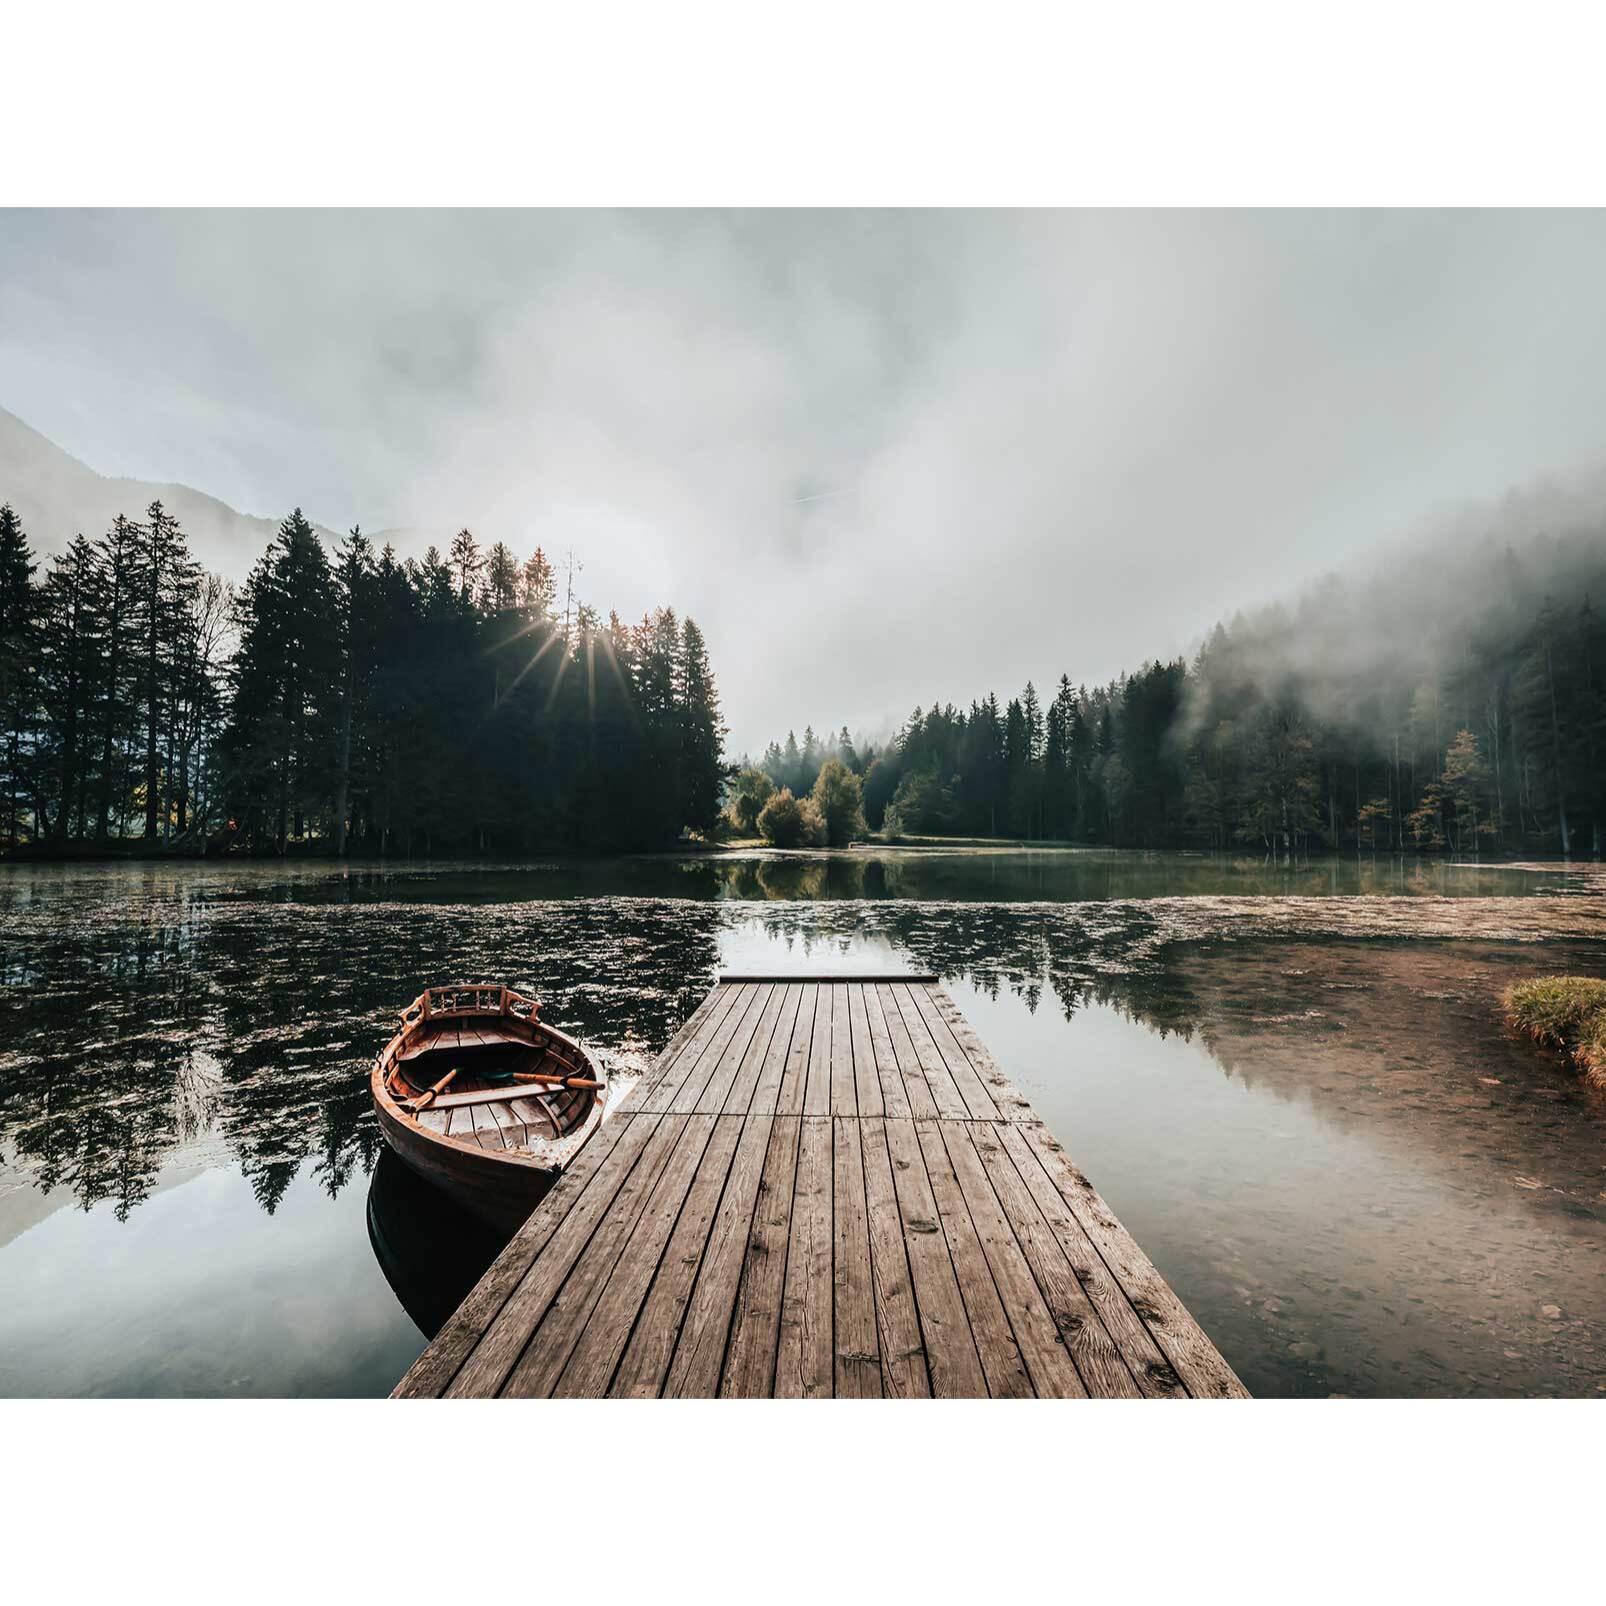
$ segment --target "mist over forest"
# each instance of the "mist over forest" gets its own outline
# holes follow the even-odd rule
[[[13,507],[0,508],[0,834],[8,848],[59,853],[110,850],[519,854],[665,847],[685,835],[749,834],[768,791],[818,792],[821,768],[838,759],[817,799],[829,831],[794,818],[793,841],[846,842],[864,828],[897,837],[960,835],[1302,855],[1317,849],[1479,855],[1599,852],[1606,797],[1606,475],[1537,488],[1438,520],[1370,569],[1331,575],[1292,602],[1239,613],[1215,626],[1190,656],[1146,659],[1102,685],[1059,676],[1002,699],[992,690],[913,709],[890,739],[792,733],[732,765],[710,651],[696,623],[660,606],[631,626],[584,603],[539,547],[525,558],[462,529],[446,551],[406,561],[355,531],[333,543],[296,511],[238,588],[193,561],[183,524],[159,501],[40,562]],[[1135,646],[1144,632],[1142,597],[1129,598]],[[1076,642],[1035,647],[1074,663]]]
[[[968,834],[1148,847],[1252,848],[1282,856],[1322,849],[1494,853],[1599,851],[1606,806],[1606,624],[1597,602],[1606,592],[1606,499],[1595,482],[1510,497],[1498,510],[1453,515],[1368,573],[1330,576],[1291,604],[1266,607],[1217,624],[1192,657],[1144,661],[1105,685],[1076,684],[1067,673],[1001,701],[994,692],[914,709],[890,742],[880,745],[840,735],[773,740],[755,763],[776,786],[806,794],[824,760],[837,755],[861,775],[867,824],[896,836]],[[1557,533],[1531,533],[1545,519]]]

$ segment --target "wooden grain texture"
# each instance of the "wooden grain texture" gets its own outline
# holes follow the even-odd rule
[[[1064,1207],[1047,1217],[1021,1176],[998,1131],[978,1124],[969,1133],[1041,1292],[1044,1302],[1091,1397],[1140,1397],[1143,1392],[1084,1285],[1093,1278],[1086,1257],[1070,1260],[1063,1240],[1081,1235]],[[1046,1175],[1033,1159],[1032,1166],[1048,1187]]]
[[[878,986],[868,985],[863,988],[866,1016],[872,1056],[880,1086],[882,1114],[896,1118],[908,1117],[911,1113],[910,1103],[891,1038]]]
[[[969,1117],[970,1110],[946,1063],[933,1042],[908,987],[895,985],[891,991],[904,1026],[913,1062],[912,1066],[905,1064],[906,1084],[913,1075],[923,1081],[938,1117],[964,1119]]]
[[[588,1316],[582,1322],[572,1350],[560,1372],[548,1368],[556,1383],[538,1390],[576,1397],[598,1397],[606,1393],[687,1197],[715,1127],[714,1116],[691,1115],[679,1136],[674,1150]],[[577,1310],[566,1288],[559,1309]],[[546,1324],[536,1337],[540,1345]]]
[[[735,1307],[720,1388],[721,1396],[741,1398],[764,1397],[773,1393],[802,1121],[785,1117],[773,1123]]]
[[[765,988],[764,1006],[756,1028],[740,1060],[733,1069],[729,1079],[711,1087],[701,1106],[706,1112],[744,1114],[750,1109],[759,1080],[768,1059],[769,1049],[786,1001],[786,989],[779,987]]]
[[[905,1113],[914,1118],[935,1118],[938,1112],[936,1103],[922,1073],[900,1007],[890,984],[876,986],[875,991],[893,1058],[896,1076],[904,1091]],[[891,1108],[889,1102],[888,1114],[898,1113]]]
[[[935,1009],[955,1041],[971,1062],[982,1082],[986,1084],[1000,1117],[1006,1120],[1033,1120],[1038,1119],[1029,1103],[1002,1070],[947,992],[938,985],[926,990]]]
[[[685,1315],[664,1389],[665,1396],[710,1397],[716,1395],[772,1125],[770,1116],[746,1117]]]
[[[1033,1392],[1009,1319],[990,1270],[977,1227],[966,1202],[944,1145],[940,1122],[915,1123],[915,1131],[964,1304],[964,1308],[986,1380],[988,1393],[995,1397],[1025,1397]]]
[[[730,1032],[716,1034],[717,1051],[711,1049],[689,1069],[665,1107],[680,1113],[720,1113],[724,1098],[763,1016],[770,989],[749,987],[736,1008],[741,1012]]]
[[[886,1120],[885,1131],[933,1396],[944,1397],[985,1397],[989,1391],[941,1222],[913,1120]]]
[[[498,1392],[567,1272],[584,1249],[597,1223],[603,1218],[658,1125],[660,1116],[634,1117],[589,1184],[575,1199],[565,1185],[573,1178],[562,1178],[543,1207],[568,1205],[552,1235],[444,1392],[468,1398]]]
[[[800,1000],[805,990],[794,984],[780,989],[781,1001],[773,1032],[757,1074],[748,1108],[754,1114],[776,1114],[778,1109],[783,1082],[792,1051]]]
[[[862,1124],[862,1151],[877,1335],[882,1374],[882,1392],[887,1398],[929,1397],[930,1386],[909,1265],[909,1257],[892,1172],[884,1118],[869,1117]]]
[[[865,985],[856,983],[848,986],[847,995],[850,1034],[854,1071],[857,1114],[865,1118],[885,1115],[885,1105],[878,1068],[870,1032]]]
[[[538,1254],[545,1248],[622,1139],[632,1130],[633,1118],[624,1114],[605,1124],[580,1152],[553,1192],[538,1206],[398,1384],[395,1396],[434,1396],[442,1393],[523,1279]]]
[[[728,989],[729,997],[725,1007],[706,1018],[701,1028],[682,1049],[672,1065],[662,1074],[652,1079],[650,1087],[635,1098],[633,1107],[643,1111],[666,1111],[691,1075],[705,1081],[742,1019],[755,994],[752,987],[738,986]]]
[[[939,1127],[943,1143],[1021,1359],[1026,1368],[1032,1391],[1042,1397],[1065,1398],[1086,1397],[1087,1391],[1023,1251],[1007,1214],[990,1181],[971,1137],[972,1123],[944,1122]]]
[[[832,1239],[833,1151],[829,1118],[800,1118],[799,1144],[773,1392],[779,1397],[811,1398],[829,1396],[834,1392]]]
[[[812,1043],[818,987],[802,986],[799,990],[799,997],[777,1091],[774,1114],[787,1116],[799,1116],[803,1113]]]
[[[830,1055],[830,1114],[841,1117],[855,1117],[859,1114],[854,1070],[851,1025],[849,1015],[849,986],[834,983],[829,989],[832,1009]]]
[[[861,1122],[837,1118],[832,1123],[834,1192],[833,1197],[833,1315],[835,1392],[838,1397],[872,1398],[881,1396],[881,1360],[879,1350],[862,1150]]]
[[[662,1191],[665,1198],[673,1192],[677,1176],[674,1159],[682,1151],[681,1140],[696,1118],[671,1114],[664,1119],[565,1280],[500,1391],[511,1398],[548,1396],[590,1320],[627,1244],[636,1237],[640,1223]],[[685,1186],[674,1200],[676,1209]],[[701,1135],[695,1146],[700,1153]]]
[[[721,984],[714,987],[685,1020],[632,1092],[627,1107],[641,1110],[645,1097],[661,1083],[680,1061],[683,1055],[694,1048],[694,1044],[703,1040],[731,1005],[736,988]]]
[[[833,988],[825,985],[814,986],[814,1015],[801,1113],[807,1116],[825,1116],[831,1113],[831,1081]]]
[[[979,1120],[996,1120],[1001,1115],[988,1087],[938,1011],[930,989],[923,987],[910,987],[906,991],[936,1052],[946,1066],[971,1118]]]
[[[715,1117],[715,1127],[652,1284],[633,1326],[609,1391],[620,1397],[653,1397],[661,1393],[743,1124],[738,1116]]]
[[[1013,1161],[1017,1175],[1032,1197],[1097,1318],[1097,1322],[1119,1354],[1138,1391],[1146,1397],[1181,1398],[1188,1393],[1121,1286],[1087,1236],[1019,1127],[1001,1124],[992,1130],[1002,1149]],[[1123,1394],[1128,1391],[1113,1384],[1105,1393]],[[1098,1343],[1098,1331],[1090,1328],[1093,1343]]]
[[[655,1068],[587,1144],[398,1387],[397,1395],[1001,1397],[1230,1397],[1245,1392],[1231,1369],[935,983],[868,977],[723,984],[688,1017]],[[492,1148],[519,1142],[543,1106],[526,1096],[439,1112]]]
[[[1112,1211],[1044,1126],[1035,1122],[1022,1128],[1023,1134],[1143,1322],[1190,1394],[1207,1398],[1247,1397],[1247,1390]]]

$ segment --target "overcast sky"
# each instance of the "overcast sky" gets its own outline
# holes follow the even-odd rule
[[[249,512],[279,516],[296,504],[330,528],[400,526],[577,552],[584,599],[631,616],[662,602],[695,615],[708,636],[737,750],[809,721],[881,732],[914,706],[1070,676],[1090,682],[1191,647],[1215,619],[1407,538],[1427,515],[1596,460],[1606,442],[1606,223],[1599,214],[601,213],[225,214],[0,214],[0,403],[101,472],[188,483]]]

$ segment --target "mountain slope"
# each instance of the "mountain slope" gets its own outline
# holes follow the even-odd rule
[[[9,501],[20,517],[36,552],[46,555],[61,551],[80,531],[91,538],[102,534],[120,512],[139,520],[152,500],[159,499],[179,520],[188,537],[192,555],[206,567],[236,580],[243,578],[276,531],[279,520],[240,513],[218,499],[187,486],[101,476],[5,409],[0,407],[0,503]]]

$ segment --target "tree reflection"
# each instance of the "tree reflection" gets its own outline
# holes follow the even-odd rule
[[[278,889],[245,898],[238,886],[159,876],[94,883],[101,896],[79,899],[69,876],[54,898],[11,888],[0,926],[0,1021],[7,1046],[0,1085],[0,1144],[35,1188],[66,1191],[82,1209],[111,1200],[120,1220],[152,1193],[163,1166],[186,1148],[221,1140],[265,1211],[273,1213],[304,1164],[331,1197],[372,1169],[381,1145],[368,1094],[368,1069],[405,1003],[427,982],[462,976],[497,976],[542,998],[553,1024],[600,1043],[661,1046],[718,972],[719,903],[708,901],[618,899],[397,908],[382,902],[285,901]]]

